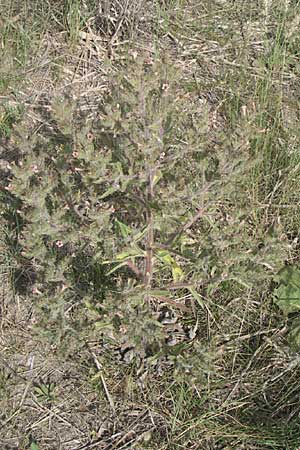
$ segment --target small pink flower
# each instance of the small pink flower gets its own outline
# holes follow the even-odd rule
[[[32,293],[35,295],[39,295],[43,293],[40,291],[39,290],[37,287],[33,287],[32,289]]]
[[[152,60],[151,56],[149,56],[144,59],[144,64],[149,65],[153,65],[154,63],[153,58]]]
[[[55,247],[62,248],[64,244],[63,243],[62,241],[58,240],[59,241],[56,241],[55,245],[57,246]]]
[[[94,135],[91,131],[89,132],[88,132],[86,136],[88,141],[91,141],[89,142],[93,141],[94,137]]]
[[[119,329],[120,333],[125,334],[126,334],[128,330],[126,326],[122,325],[121,325]]]
[[[39,170],[38,166],[34,164],[34,165],[31,166],[31,169],[33,173],[38,173],[39,171]]]
[[[73,151],[72,154],[73,158],[78,158],[79,154],[77,151]]]

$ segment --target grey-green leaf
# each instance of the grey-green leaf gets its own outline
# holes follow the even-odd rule
[[[295,312],[300,311],[300,270],[295,267],[289,267],[285,267],[276,275],[275,279],[280,285],[275,289],[274,294],[274,301],[277,305],[286,315]]]

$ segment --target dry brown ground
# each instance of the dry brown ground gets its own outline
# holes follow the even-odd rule
[[[193,386],[188,394],[180,391],[167,365],[159,366],[141,362],[138,371],[120,357],[120,349],[103,348],[94,331],[87,330],[80,344],[71,339],[69,348],[58,349],[35,332],[36,314],[33,295],[13,292],[9,277],[12,271],[11,262],[5,256],[6,248],[3,244],[3,268],[1,277],[0,330],[0,450],[64,450],[146,448],[156,450],[195,449],[298,449],[299,442],[279,437],[276,445],[276,432],[271,430],[265,441],[262,430],[248,430],[235,413],[251,401],[263,403],[261,421],[265,423],[264,408],[271,403],[278,422],[291,420],[299,416],[298,381],[298,358],[282,342],[286,330],[276,314],[269,318],[269,304],[262,303],[250,294],[243,307],[238,306],[240,299],[238,291],[226,303],[226,313],[222,316],[213,304],[200,318],[201,335],[213,334],[218,350],[215,366],[222,388],[214,390],[219,397],[210,399],[214,409],[196,419],[205,395]],[[56,28],[52,17],[51,27],[42,22],[42,13],[36,16],[39,6],[37,1],[32,11],[24,8],[19,15],[12,10],[5,15],[3,26],[10,20],[12,41],[17,27],[25,27],[24,17],[34,22],[33,40],[40,23],[44,31],[35,44],[24,64],[18,65],[11,55],[11,42],[4,44],[2,71],[5,75],[15,72],[0,93],[3,107],[25,106],[28,133],[51,132],[51,102],[54,97],[68,95],[78,100],[79,107],[93,117],[100,101],[129,51],[151,60],[162,54],[167,55],[172,64],[180,66],[184,74],[186,84],[191,86],[191,102],[208,106],[212,143],[216,132],[227,126],[224,105],[232,98],[234,114],[238,108],[234,105],[235,93],[240,90],[249,103],[242,106],[245,115],[251,115],[256,107],[254,88],[258,80],[268,78],[267,69],[259,64],[259,58],[276,39],[266,44],[266,28],[273,34],[277,25],[271,13],[261,16],[262,6],[268,2],[212,2],[205,1],[149,2],[130,2],[107,1],[117,9],[126,3],[129,7],[113,21],[101,14],[95,15],[76,29],[76,20],[69,28],[69,36],[59,2],[48,6],[57,19]],[[272,80],[274,92],[280,86],[287,130],[292,135],[299,118],[299,107],[295,99],[299,94],[299,73],[287,67]],[[2,137],[0,144],[2,159],[8,161],[14,148],[8,137]],[[297,228],[297,217],[285,217],[286,233]],[[285,255],[288,261],[297,261],[299,251],[293,248]],[[257,349],[252,355],[245,343],[251,341]],[[243,369],[238,357],[248,353]],[[297,54],[290,64],[299,64]],[[296,182],[292,180],[290,185],[297,192]],[[290,17],[291,35],[295,21]],[[241,74],[244,73],[244,85],[240,86]],[[100,366],[104,356],[106,367]],[[280,395],[287,401],[280,403]],[[275,1],[272,8],[280,7]],[[17,1],[12,5],[18,10]]]

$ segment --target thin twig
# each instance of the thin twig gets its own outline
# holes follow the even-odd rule
[[[105,393],[106,396],[112,411],[115,416],[115,414],[116,412],[114,402],[108,390],[103,374],[102,367],[96,355],[92,350],[91,353],[91,354],[94,360],[96,366],[99,373],[100,377]]]
[[[182,304],[168,298],[168,297],[158,295],[154,295],[150,297],[153,299],[157,299],[157,300],[168,304],[172,306],[182,310],[186,312],[190,313],[193,311],[185,305]]]
[[[174,232],[168,240],[166,244],[167,245],[171,245],[178,236],[179,236],[186,231],[197,221],[202,217],[205,211],[205,208],[200,208],[194,216],[190,219],[176,231]]]
[[[105,393],[106,396],[112,410],[113,414],[117,413],[116,412],[114,402],[109,392],[103,375],[103,371],[102,366],[99,360],[96,355],[91,349],[88,343],[86,341],[85,345],[87,349],[93,358],[94,362],[99,373],[100,377]]]

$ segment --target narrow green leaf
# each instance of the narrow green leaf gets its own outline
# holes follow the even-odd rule
[[[139,242],[146,234],[148,230],[148,227],[145,227],[144,229],[133,236],[133,241],[135,242]]]
[[[104,199],[108,197],[118,191],[118,189],[114,187],[110,187],[106,192],[99,197],[99,199],[103,200]]]
[[[120,268],[125,266],[127,265],[126,262],[121,262],[123,263],[118,264],[113,268],[106,274],[108,276],[115,272],[116,271]]]
[[[150,294],[150,295],[157,296],[161,296],[170,297],[170,292],[166,290],[152,289],[146,292]]]
[[[180,267],[176,264],[176,266],[172,266],[172,271],[173,281],[176,282],[180,281],[184,278],[184,274]]]
[[[300,319],[298,318],[296,318],[292,321],[288,335],[288,341],[292,349],[296,351],[299,351],[300,347]]]
[[[201,297],[196,291],[194,288],[188,288],[189,291],[197,302],[202,309],[206,308],[204,306],[204,305],[203,301]]]
[[[39,450],[39,446],[34,442],[32,442],[30,446],[30,450]]]
[[[124,239],[129,237],[128,236],[134,231],[132,229],[125,224],[120,221],[117,219],[115,219],[115,223],[117,224],[121,234]]]
[[[170,254],[168,251],[164,250],[160,250],[156,252],[156,255],[160,261],[164,262],[163,263],[171,268],[173,280],[174,282],[178,282],[184,278],[184,274],[182,270],[176,261]]]
[[[274,291],[274,301],[281,310],[287,315],[290,313],[296,312],[300,310],[300,270],[295,267],[285,267],[273,278],[280,284]]]

